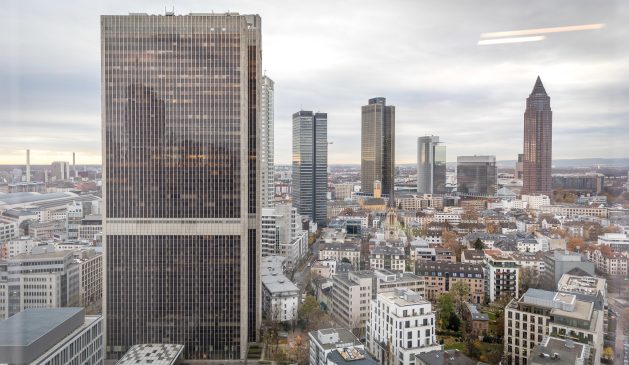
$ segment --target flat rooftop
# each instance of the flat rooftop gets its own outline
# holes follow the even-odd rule
[[[553,308],[551,311],[551,315],[559,316],[589,321],[592,317],[592,313],[594,305],[592,302],[588,302],[577,300],[573,311],[567,311],[557,308]]]
[[[141,344],[132,346],[116,364],[117,365],[145,364],[158,365],[173,365],[180,358],[184,348],[184,345],[176,344]]]

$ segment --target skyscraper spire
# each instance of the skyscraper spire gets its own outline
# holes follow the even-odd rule
[[[540,76],[538,75],[533,89],[531,94],[546,94],[546,91],[541,80]]]

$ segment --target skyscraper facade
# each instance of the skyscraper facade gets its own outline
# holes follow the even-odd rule
[[[395,106],[386,106],[386,99],[382,97],[369,99],[368,105],[362,106],[361,141],[361,190],[365,193],[373,194],[374,186],[374,181],[381,181],[382,185],[382,194],[389,197],[389,202],[394,202],[395,148]]]
[[[274,206],[274,81],[265,75],[262,77],[260,99],[261,97],[260,122],[260,165],[261,187],[261,203],[263,208],[269,208]]]
[[[457,192],[462,195],[485,196],[493,196],[497,190],[497,172],[495,156],[457,156]]]
[[[552,178],[551,174],[552,160],[552,111],[550,105],[550,99],[545,89],[539,76],[538,76],[533,89],[526,101],[526,109],[524,115],[524,142],[523,175],[523,194],[541,194],[552,196]]]
[[[439,136],[425,136],[418,138],[417,177],[417,191],[421,194],[442,194],[446,193],[446,147],[439,141]]]
[[[293,114],[293,145],[292,168],[292,193],[293,205],[301,216],[307,216],[321,226],[326,225],[327,205],[327,157],[328,153],[327,130],[327,114],[309,111],[300,111]]]
[[[164,16],[140,14],[101,17],[103,172],[105,275],[106,352],[109,359],[119,359],[132,345],[144,343],[175,343],[185,345],[185,359],[244,359],[248,343],[257,340],[260,316],[259,259],[259,162],[258,158],[261,69],[261,21],[258,15],[218,14],[193,14],[180,16],[168,13]]]

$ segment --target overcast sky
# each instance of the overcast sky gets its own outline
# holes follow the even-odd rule
[[[163,14],[165,5],[174,6],[176,13],[232,11],[261,14],[263,25],[263,67],[276,84],[275,162],[290,163],[291,114],[300,109],[328,112],[329,163],[360,163],[360,108],[370,97],[383,96],[396,108],[397,164],[416,161],[416,137],[428,134],[438,135],[446,142],[449,162],[465,154],[494,154],[499,159],[514,159],[521,152],[524,104],[539,74],[550,96],[553,113],[553,158],[629,157],[629,1],[364,1],[274,1],[270,0],[240,1],[134,1],[4,0],[0,14],[0,163],[24,163],[24,149],[31,148],[32,164],[71,159],[71,152],[77,152],[77,163],[100,163],[100,74],[99,15],[138,12]],[[548,35],[544,41],[486,46],[477,45],[480,33],[604,22],[604,29]]]

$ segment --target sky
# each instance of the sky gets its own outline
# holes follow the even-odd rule
[[[77,164],[101,162],[99,15],[141,12],[163,15],[165,5],[181,15],[191,12],[232,12],[261,14],[263,27],[263,67],[275,83],[275,163],[290,164],[292,114],[300,109],[328,112],[329,164],[360,163],[360,109],[370,98],[380,96],[396,107],[396,163],[415,163],[418,136],[438,134],[447,146],[447,161],[455,161],[457,155],[495,155],[500,160],[514,160],[521,151],[525,101],[539,74],[551,99],[553,114],[553,159],[608,157],[629,157],[629,1],[497,1],[413,1],[329,0],[307,1],[271,0],[239,1],[57,0],[4,0],[0,18],[0,164],[24,164],[26,148],[30,148],[32,164],[46,164],[56,160],[70,161],[72,152],[77,152]],[[547,34],[543,41],[478,46],[481,33],[601,23],[606,25],[603,29]]]

